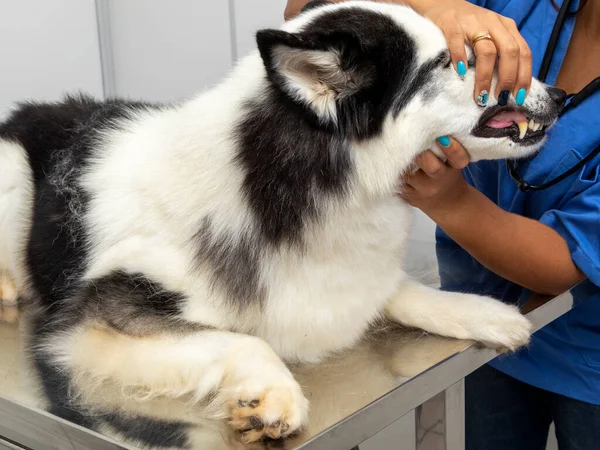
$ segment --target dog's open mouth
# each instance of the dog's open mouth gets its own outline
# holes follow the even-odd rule
[[[545,134],[545,130],[549,124],[545,123],[538,118],[528,117],[527,112],[510,106],[494,106],[485,111],[480,120],[478,126],[471,132],[475,136],[485,138],[496,138],[507,137],[517,143],[524,145],[532,145],[542,140]]]

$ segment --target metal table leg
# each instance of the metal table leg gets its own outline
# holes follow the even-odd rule
[[[416,441],[415,450],[464,450],[465,446],[464,429],[464,379],[449,388],[418,407],[415,411]]]

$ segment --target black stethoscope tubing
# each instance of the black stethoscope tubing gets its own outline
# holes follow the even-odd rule
[[[507,160],[506,165],[511,177],[518,187],[522,192],[543,190],[555,185],[575,173],[587,164],[591,160],[600,153],[600,144],[583,159],[562,174],[541,185],[532,185],[522,178],[518,171],[516,161]],[[572,0],[565,0],[561,6],[548,43],[544,55],[538,76],[538,80],[545,82],[562,29],[570,8]],[[582,89],[579,93],[570,95],[568,103],[559,114],[560,117],[600,90],[600,77],[597,77]]]

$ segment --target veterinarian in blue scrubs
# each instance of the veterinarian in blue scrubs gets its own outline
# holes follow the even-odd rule
[[[467,378],[467,448],[471,450],[541,450],[545,448],[550,423],[554,421],[560,449],[600,450],[600,155],[596,154],[585,165],[562,181],[546,189],[523,192],[515,185],[503,161],[477,162],[463,170],[464,179],[487,198],[483,199],[463,186],[457,170],[449,169],[436,173],[436,167],[448,167],[430,158],[422,160],[423,176],[412,181],[414,190],[408,199],[438,222],[437,245],[443,289],[490,295],[508,301],[525,299],[534,291],[555,295],[578,279],[577,272],[585,279],[572,291],[577,307],[535,334],[530,347],[512,355],[500,357]],[[518,165],[520,176],[530,184],[543,185],[574,166],[600,145],[600,92],[596,92],[565,113],[552,131],[542,152],[533,159]],[[560,32],[545,81],[575,94],[600,74],[600,1],[591,0],[578,14],[573,13],[584,5],[574,0]],[[479,0],[474,3],[513,19],[531,49],[533,74],[538,74],[558,13],[551,0]],[[455,192],[453,199],[443,193],[424,195],[428,185]],[[448,213],[433,203],[454,202],[459,207]],[[474,237],[467,235],[480,226]],[[442,137],[440,144],[448,144],[448,140]],[[460,146],[453,142],[454,152]]]
[[[572,0],[564,7],[564,23],[555,26],[563,0],[402,0],[438,24],[447,37],[458,75],[464,74],[468,67],[463,42],[472,42],[477,56],[474,100],[482,107],[507,102],[511,96],[518,105],[524,101],[532,74],[570,93],[587,92],[571,99],[573,105],[550,132],[545,148],[534,159],[517,163],[515,179],[546,188],[524,191],[517,187],[503,161],[483,161],[468,165],[468,153],[453,139],[443,136],[438,140],[449,161],[444,164],[427,150],[417,161],[422,170],[408,179],[404,198],[423,211],[437,223],[437,248],[443,289],[490,295],[508,302],[523,301],[533,293],[558,294],[579,283],[572,291],[577,307],[535,334],[530,347],[512,355],[500,357],[467,378],[467,449],[472,450],[545,450],[550,423],[554,422],[560,450],[600,450],[600,152],[593,151],[600,145],[600,93],[594,89],[600,82],[589,83],[600,74],[600,0]],[[498,60],[499,82],[495,92],[490,92],[490,74]],[[293,15],[308,1],[289,0],[286,15]],[[579,165],[572,173],[556,183],[562,174]]]

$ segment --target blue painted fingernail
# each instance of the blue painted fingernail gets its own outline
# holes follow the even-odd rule
[[[523,105],[526,98],[527,92],[525,88],[521,88],[517,93],[516,97],[515,98],[516,104],[520,106]]]
[[[465,76],[467,71],[465,63],[463,61],[459,61],[457,64],[457,71],[458,73],[461,77]]]
[[[444,147],[446,147],[450,146],[450,139],[446,136],[441,136],[437,138],[438,143]]]
[[[510,94],[508,90],[504,90],[502,91],[501,91],[498,97],[498,105],[503,106],[505,106],[506,105],[508,101],[509,95]]]
[[[478,106],[485,107],[487,103],[488,99],[488,91],[486,90],[482,90],[477,97],[477,104]]]

